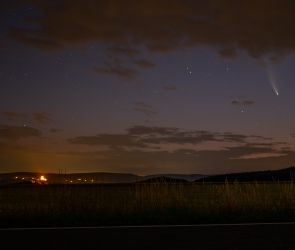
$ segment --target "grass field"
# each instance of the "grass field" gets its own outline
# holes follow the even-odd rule
[[[0,188],[0,227],[29,226],[88,226],[111,225],[131,225],[217,223],[294,221],[295,219],[295,187],[293,182],[289,183],[245,184],[225,184],[140,184],[94,185],[52,186],[48,185],[40,186],[13,186]]]

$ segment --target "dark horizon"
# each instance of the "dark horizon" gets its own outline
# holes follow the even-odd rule
[[[59,175],[63,176],[68,175],[77,175],[82,174],[80,175],[87,174],[85,175],[94,174],[109,174],[128,175],[132,175],[140,177],[155,176],[168,175],[191,176],[196,175],[205,176],[209,176],[233,174],[253,173],[258,172],[276,171],[287,170],[291,170],[295,168],[295,166],[287,166],[289,167],[285,167],[276,169],[271,169],[259,170],[249,171],[229,172],[211,174],[201,173],[180,173],[174,172],[160,173],[162,172],[148,174],[146,175],[142,175],[134,173],[128,172],[70,172],[66,171],[66,172],[62,171],[58,172],[37,172],[27,171],[7,172],[0,172],[0,175],[4,175],[6,174],[10,175],[17,174],[29,174],[50,175]]]

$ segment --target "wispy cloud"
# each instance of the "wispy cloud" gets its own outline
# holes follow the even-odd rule
[[[118,148],[118,147],[131,148],[138,148],[138,150],[155,148],[155,145],[160,145],[164,146],[174,145],[175,149],[180,148],[184,149],[186,145],[188,150],[193,145],[199,145],[210,142],[213,142],[220,145],[220,150],[230,150],[235,155],[230,157],[233,158],[244,157],[247,155],[254,155],[258,153],[280,153],[281,148],[287,145],[283,142],[269,141],[269,138],[259,137],[259,141],[256,136],[230,133],[226,132],[224,133],[199,130],[182,130],[177,128],[169,127],[134,126],[130,128],[124,134],[102,134],[94,136],[82,136],[69,139],[70,144],[83,144],[93,146],[101,145]]]
[[[115,58],[111,58],[107,61],[106,61],[104,66],[102,67],[95,67],[94,70],[95,72],[100,74],[109,75],[118,76],[124,79],[130,80],[135,78],[138,72],[138,71],[129,67],[123,65],[123,63],[121,60],[121,59],[114,57]]]
[[[238,157],[234,157],[230,159],[237,160],[243,160],[256,159],[271,158],[276,157],[280,157],[288,155],[287,153],[275,152],[269,152],[265,153],[256,153],[245,155],[244,155]]]
[[[61,129],[52,128],[48,131],[50,131],[50,133],[58,133],[64,131]]]
[[[12,111],[3,111],[5,112],[1,112],[0,115],[8,120],[8,121],[21,122],[27,123],[31,122],[35,122],[43,124],[48,123],[52,121],[51,115],[49,113],[45,112],[39,112],[27,113],[23,113]]]
[[[41,131],[35,128],[27,126],[14,126],[4,125],[0,125],[0,139],[9,140],[18,140],[23,138],[34,137],[41,137],[42,134]]]
[[[33,120],[39,123],[47,123],[51,121],[51,118],[49,113],[45,112],[36,112],[32,114]]]
[[[157,112],[152,106],[147,104],[143,102],[136,102],[134,108],[135,111],[143,114],[149,117],[153,116],[157,114]]]
[[[146,147],[144,143],[140,142],[136,136],[134,136],[127,134],[100,134],[102,135],[92,136],[82,136],[74,138],[69,139],[69,142],[73,144],[77,144],[92,145],[96,146],[99,145],[113,147]]]
[[[155,67],[155,64],[147,60],[143,59],[135,61],[134,60],[134,64],[139,67],[143,69],[149,69]]]
[[[25,114],[11,111],[5,111],[0,113],[2,114],[1,115],[11,121],[17,120],[18,119],[22,119],[26,117],[26,115]]]
[[[136,49],[127,48],[121,47],[109,47],[111,48],[107,48],[107,53],[108,53],[112,56],[121,56],[134,57],[139,55],[140,53],[140,51]]]
[[[232,100],[231,103],[232,105],[247,106],[254,105],[255,103],[254,101],[250,100],[246,100],[234,99],[236,100]]]
[[[163,85],[163,90],[170,91],[176,91],[177,89],[178,88],[174,85],[165,85],[164,87]]]

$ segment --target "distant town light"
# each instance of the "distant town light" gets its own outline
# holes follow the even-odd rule
[[[41,176],[40,177],[40,181],[45,182],[47,181],[47,177],[46,179],[43,175]]]

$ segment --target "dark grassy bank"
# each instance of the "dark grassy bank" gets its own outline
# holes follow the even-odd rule
[[[290,167],[288,168],[287,168],[276,170],[257,171],[249,172],[245,172],[226,174],[218,175],[206,176],[195,181],[196,182],[224,182],[256,182],[270,182],[287,181],[291,182],[294,180],[295,176],[295,167]]]
[[[20,227],[27,226],[31,227],[48,226],[88,226],[111,225],[132,225],[216,223],[256,222],[295,221],[295,187],[292,181],[287,183],[274,183],[212,184],[167,184],[163,183],[155,184],[138,184],[70,186],[13,186],[0,188],[0,227]]]

